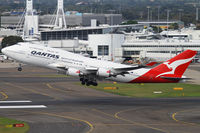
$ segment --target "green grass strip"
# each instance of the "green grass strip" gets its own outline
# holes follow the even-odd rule
[[[200,85],[189,84],[179,83],[170,83],[156,84],[152,83],[144,84],[128,84],[120,83],[116,84],[108,83],[100,83],[97,87],[91,86],[89,87],[98,90],[107,92],[119,95],[132,97],[151,98],[164,98],[183,97],[200,97]],[[116,90],[104,90],[104,87],[118,87],[118,89]],[[183,88],[183,90],[181,91],[177,91],[172,88]],[[160,94],[156,94],[153,92],[163,92]]]
[[[27,123],[21,121],[13,120],[8,118],[4,118],[0,117],[0,133],[27,133],[29,129],[29,127]],[[24,127],[12,127],[13,124],[24,124]]]

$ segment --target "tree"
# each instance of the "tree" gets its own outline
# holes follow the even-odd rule
[[[169,28],[170,29],[178,30],[179,29],[179,25],[176,23],[174,23],[170,25]]]
[[[16,44],[19,42],[23,42],[23,39],[21,37],[17,36],[9,36],[7,37],[6,37],[3,39],[1,44],[2,48]]]
[[[196,30],[200,30],[200,25],[197,25],[196,28]]]
[[[155,26],[151,26],[155,34],[156,33],[161,33],[162,31],[163,30],[159,27]]]

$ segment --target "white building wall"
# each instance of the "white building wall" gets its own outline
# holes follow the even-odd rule
[[[0,30],[0,37],[11,36],[16,36],[17,35],[17,31],[16,30],[12,30],[6,29],[4,30]]]
[[[25,38],[27,36],[35,36],[33,35],[38,34],[38,15],[31,15],[29,16],[25,16],[24,32],[24,34]]]
[[[165,61],[170,59],[174,57],[175,55],[176,57],[176,54],[168,53],[163,53],[165,54],[161,53],[146,53],[145,56],[146,57],[153,59],[157,61]]]
[[[122,54],[119,50],[124,41],[124,35],[122,34],[99,34],[97,35],[89,35],[89,47],[92,48],[93,52],[93,56],[98,58],[99,59],[114,61],[116,59],[114,58],[119,58],[120,54],[121,56]],[[98,55],[98,46],[108,46],[109,48],[109,55]]]
[[[188,34],[189,35],[189,39],[196,40],[200,40],[200,30],[185,30],[187,31],[183,31],[183,32]]]
[[[190,49],[191,50],[199,51],[200,53],[200,40],[191,40],[187,41],[175,39],[171,40],[144,40],[127,41],[122,45],[124,51],[140,51],[140,55],[133,55],[130,57],[135,58],[151,58],[155,59],[159,61],[164,61],[175,56],[176,54],[176,53]]]
[[[54,40],[50,41],[43,41],[41,42],[43,45],[55,48],[59,48],[69,51],[73,51],[76,47],[77,49],[79,45],[78,40]]]

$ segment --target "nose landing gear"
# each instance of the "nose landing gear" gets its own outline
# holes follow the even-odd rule
[[[19,64],[18,71],[22,71],[22,66],[23,65]]]
[[[18,71],[22,71],[22,68],[20,67],[19,66]]]

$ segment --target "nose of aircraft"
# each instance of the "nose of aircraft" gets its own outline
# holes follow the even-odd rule
[[[7,53],[7,51],[8,47],[4,48],[1,50],[2,53],[6,55]]]
[[[12,52],[13,51],[16,49],[14,45],[13,46],[9,46],[2,49],[1,52],[6,55],[9,56]]]

